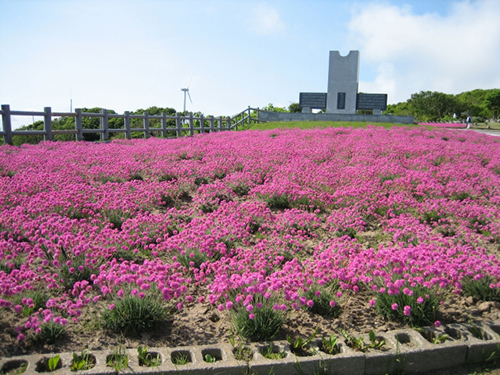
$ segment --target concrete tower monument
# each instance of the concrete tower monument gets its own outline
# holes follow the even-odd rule
[[[339,51],[330,51],[327,96],[327,105],[326,112],[337,114],[356,114],[357,110],[357,98],[359,82],[359,62],[360,60],[359,51],[350,51],[347,56],[341,56]]]
[[[360,52],[355,50],[342,57],[338,51],[329,51],[329,66],[327,92],[299,92],[299,107],[302,113],[288,113],[265,111],[259,111],[259,120],[264,121],[350,121],[404,123],[414,123],[414,116],[404,116],[382,115],[387,108],[388,95],[383,93],[358,93],[360,61]],[[313,113],[313,110],[322,110],[318,113]]]
[[[339,51],[330,51],[327,93],[300,93],[299,100],[299,106],[303,113],[311,113],[311,109],[320,109],[328,113],[339,115],[356,115],[358,110],[370,111],[374,114],[379,115],[387,108],[387,94],[376,94],[358,93],[359,81],[359,77],[360,55],[359,51],[350,51],[347,56],[341,56]]]

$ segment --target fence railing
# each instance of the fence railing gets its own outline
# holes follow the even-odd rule
[[[186,116],[182,116],[178,113],[174,116],[163,113],[159,115],[150,115],[147,111],[142,114],[131,114],[128,110],[122,114],[109,113],[105,108],[99,113],[82,112],[82,109],[75,109],[75,112],[52,112],[51,107],[45,107],[43,112],[23,111],[17,111],[11,110],[9,105],[1,105],[0,113],[2,118],[3,129],[0,131],[0,135],[6,144],[13,145],[13,136],[20,135],[42,135],[44,140],[53,140],[55,134],[74,134],[77,141],[84,140],[83,134],[100,134],[100,141],[108,141],[111,133],[125,133],[126,139],[132,139],[131,132],[143,132],[146,139],[155,132],[160,133],[164,137],[179,137],[185,134],[192,136],[196,133],[210,133],[220,131],[236,130],[248,124],[259,121],[260,108],[255,109],[250,107],[231,117],[195,116],[191,113]],[[12,130],[12,116],[43,116],[43,130]],[[52,129],[52,117],[73,117],[75,121],[75,129]],[[100,129],[84,129],[82,121],[84,117],[100,119]],[[122,128],[109,128],[109,118],[122,118],[124,123]],[[131,127],[132,119],[142,119],[142,127]],[[150,127],[150,120],[159,120],[160,127]],[[175,120],[175,126],[169,125],[174,122],[169,120]],[[257,115],[252,118],[252,112]]]

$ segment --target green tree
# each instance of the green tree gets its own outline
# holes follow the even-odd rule
[[[13,135],[13,144],[17,146],[24,144],[37,144],[43,140],[43,136],[39,135]],[[43,125],[44,125],[43,121],[37,121],[32,124],[20,127],[15,131],[34,130],[43,130]]]
[[[262,111],[279,112],[288,112],[288,110],[284,107],[276,107],[271,103],[269,103],[268,106],[262,108]]]
[[[146,112],[151,116],[160,116],[163,112],[168,116],[173,116],[177,113],[174,108],[166,107],[160,107],[154,106],[144,109],[139,109],[131,113],[141,115]],[[143,119],[131,119],[131,127],[136,128],[143,128]],[[161,119],[149,119],[149,124],[150,128],[156,128],[161,127]],[[175,119],[167,119],[167,128],[175,128],[176,124]],[[133,138],[143,138],[145,133],[134,132],[131,134]],[[153,132],[153,136],[160,136],[162,132]],[[123,123],[123,119],[119,119],[122,123]],[[170,136],[174,135],[170,132]],[[188,115],[189,113],[184,114]]]
[[[485,97],[485,105],[492,113],[492,118],[496,118],[500,109],[500,89],[494,89],[496,90],[491,90]]]
[[[447,116],[452,116],[454,113],[461,112],[461,105],[454,95],[447,94],[439,92],[421,91],[420,93],[412,94],[409,103],[411,110],[417,121],[438,121]]]
[[[299,104],[300,103],[291,103],[288,108],[288,111],[292,113],[300,113],[301,111]]]
[[[485,99],[490,90],[477,89],[470,91],[465,92],[455,95],[462,105],[462,109],[463,117],[465,117],[469,114],[474,117],[478,117],[487,118],[491,117],[491,111],[487,107],[485,103]]]
[[[402,102],[395,104],[388,104],[387,109],[384,113],[385,114],[390,114],[400,116],[412,116],[413,114],[413,109],[411,105],[407,102]]]

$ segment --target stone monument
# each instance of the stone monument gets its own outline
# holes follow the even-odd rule
[[[347,121],[399,123],[414,124],[414,116],[396,116],[389,114],[383,116],[382,111],[387,110],[387,94],[380,94],[358,93],[360,56],[359,51],[350,51],[347,56],[341,56],[339,51],[330,51],[327,92],[301,92],[299,96],[299,106],[302,113],[259,111],[259,121]],[[312,113],[312,109],[321,109],[323,113]]]
[[[303,113],[311,113],[311,109],[319,109],[326,110],[326,113],[351,115],[356,114],[358,110],[366,110],[373,111],[373,114],[380,114],[387,108],[387,94],[372,94],[358,93],[359,79],[359,66],[360,56],[359,51],[350,51],[347,56],[341,56],[339,51],[330,51],[327,93],[300,93],[299,100],[299,105]]]
[[[327,92],[327,105],[326,112],[340,114],[355,114],[357,110],[356,106],[359,81],[359,51],[350,51],[348,55],[344,57],[340,55],[339,51],[330,51],[329,62],[328,87]]]

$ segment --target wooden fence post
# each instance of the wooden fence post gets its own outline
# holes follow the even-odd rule
[[[218,127],[219,129],[217,130],[222,131],[223,129],[223,118],[221,115],[218,120]]]
[[[4,136],[4,140],[5,144],[13,145],[12,130],[11,120],[10,107],[9,105],[1,105],[2,110],[3,112],[2,116],[3,130],[5,132]]]
[[[190,136],[193,136],[194,134],[194,123],[193,114],[191,111],[189,118],[189,130]]]
[[[75,109],[76,116],[75,119],[75,126],[77,131],[76,138],[77,141],[82,141],[83,139],[83,135],[82,116],[82,110],[79,108]]]
[[[167,138],[166,121],[166,113],[162,112],[161,126],[162,130],[162,134],[164,138]]]
[[[181,119],[180,114],[181,113],[177,112],[176,123],[176,127],[177,129],[176,134],[177,132],[177,137],[181,137],[182,133],[181,126]]]
[[[251,108],[252,107],[248,106],[248,124],[250,128],[251,122]]]
[[[205,115],[201,114],[200,119],[200,129],[201,129],[200,131],[202,134],[205,133],[205,121],[204,116]]]
[[[100,137],[101,141],[108,141],[109,139],[109,123],[108,110],[106,109],[101,109],[101,113],[104,115],[100,118],[100,129],[105,131],[100,133]]]
[[[214,125],[214,117],[215,116],[211,115],[209,120],[210,126],[210,133],[211,133],[215,132]]]
[[[230,131],[231,129],[231,118],[228,116],[226,119],[227,130]]]
[[[124,120],[124,125],[126,132],[126,138],[130,140],[131,138],[131,124],[130,113],[129,111],[125,111],[124,114],[125,115]]]
[[[144,117],[143,120],[143,125],[145,130],[144,133],[144,138],[148,138],[150,137],[149,122],[149,113],[147,112],[143,112]]]
[[[44,118],[44,132],[45,130],[44,139],[46,141],[52,141],[52,137],[51,114],[51,107],[44,107],[44,113],[45,111]]]

